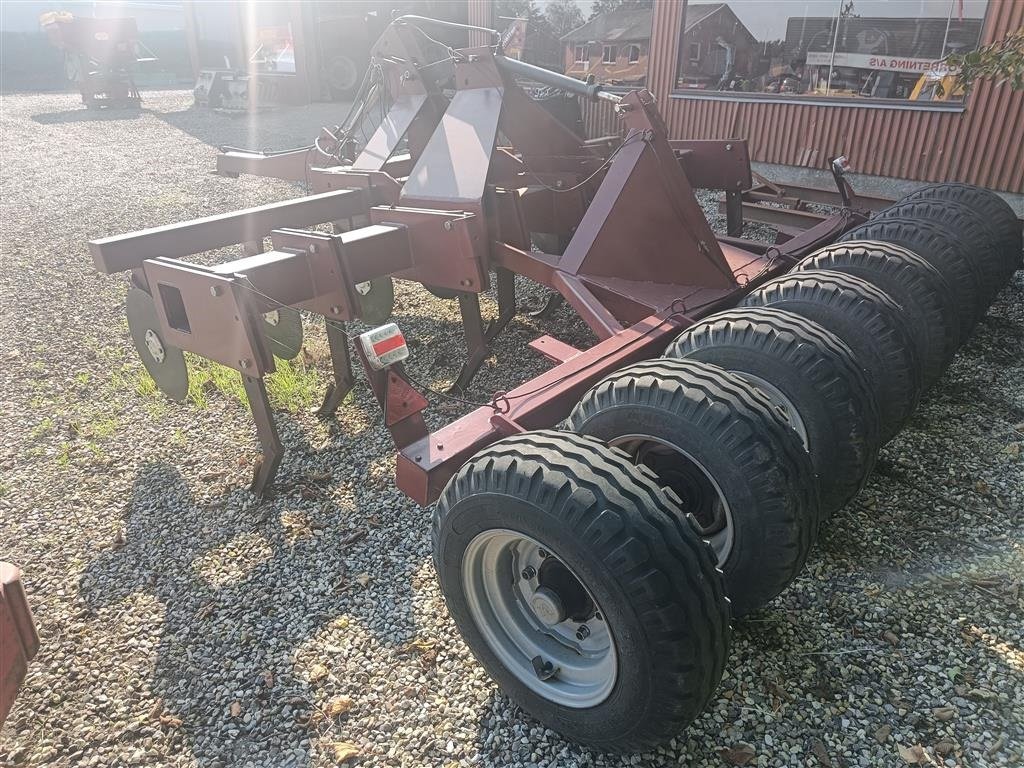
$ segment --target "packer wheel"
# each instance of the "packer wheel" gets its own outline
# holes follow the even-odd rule
[[[853,275],[874,285],[886,293],[901,306],[913,330],[918,343],[924,386],[929,387],[940,377],[959,346],[959,326],[953,292],[939,272],[930,264],[915,253],[895,244],[878,241],[851,241],[825,247],[809,255],[796,266],[797,271],[824,269]]]
[[[920,399],[922,383],[915,344],[900,306],[878,288],[854,276],[825,270],[809,270],[787,274],[767,282],[744,299],[743,306],[771,306],[793,312],[821,325],[839,337],[853,352],[859,365],[868,374],[879,410],[882,444],[891,439],[911,415]]]
[[[832,516],[861,490],[874,465],[879,445],[879,416],[870,382],[858,365],[853,352],[834,334],[794,313],[775,308],[746,307],[719,312],[688,328],[666,349],[666,357],[695,360],[717,365],[757,386],[776,406],[797,432],[809,454],[819,480],[823,515]]]
[[[849,231],[839,238],[838,242],[868,240],[895,243],[919,255],[939,271],[956,296],[961,343],[967,339],[981,311],[987,306],[983,298],[984,281],[974,262],[967,257],[962,247],[950,231],[932,222],[919,219],[877,217]]]
[[[702,711],[720,680],[729,644],[729,604],[710,549],[649,472],[594,439],[557,431],[528,432],[501,440],[474,456],[449,482],[432,516],[434,561],[449,610],[473,654],[512,699],[546,725],[579,742],[607,748],[637,750],[673,737]]]
[[[994,231],[998,240],[1003,257],[1007,278],[1022,265],[1022,235],[1020,222],[1012,207],[999,195],[989,190],[962,183],[940,183],[926,186],[914,191],[899,201],[900,203],[925,199],[954,201],[967,206],[976,212]]]
[[[696,361],[663,358],[639,363],[610,375],[589,391],[569,416],[568,428],[624,450],[634,462],[653,470],[659,484],[674,492],[683,511],[695,517],[702,536],[709,540],[724,574],[734,615],[741,616],[756,610],[778,595],[800,571],[818,531],[820,514],[815,472],[797,434],[758,390],[744,380],[716,366]]]
[[[1010,276],[1004,270],[1004,258],[997,238],[992,229],[970,208],[957,202],[922,199],[893,205],[879,213],[880,218],[906,218],[927,220],[950,231],[960,244],[982,279],[983,299],[985,310]]]

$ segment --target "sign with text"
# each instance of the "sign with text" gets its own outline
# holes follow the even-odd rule
[[[949,67],[944,61],[927,58],[904,57],[881,54],[869,54],[838,52],[834,54],[825,50],[824,52],[807,52],[805,63],[809,66],[832,66],[910,73],[949,74]]]

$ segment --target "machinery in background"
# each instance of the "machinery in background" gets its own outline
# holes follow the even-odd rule
[[[155,57],[138,57],[139,44],[137,26],[134,18],[98,18],[75,16],[67,12],[57,11],[44,13],[40,18],[40,23],[52,44],[64,52],[66,77],[77,84],[81,92],[83,102],[88,108],[113,107],[139,107],[141,98],[132,74],[139,63],[155,61]]]

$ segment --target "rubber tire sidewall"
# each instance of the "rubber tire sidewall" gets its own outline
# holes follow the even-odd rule
[[[734,615],[741,616],[758,609],[777,596],[795,575],[787,567],[783,585],[776,590],[777,579],[766,577],[766,569],[771,563],[792,563],[793,555],[786,553],[773,554],[775,548],[787,549],[801,538],[800,531],[782,521],[776,521],[764,510],[769,506],[750,484],[740,462],[716,441],[708,440],[707,432],[697,425],[665,409],[636,404],[610,407],[573,424],[575,431],[608,442],[626,435],[648,435],[687,449],[713,477],[728,505],[732,516],[733,540],[726,562],[718,564],[723,571]],[[783,424],[786,434],[794,441],[809,465],[810,460],[792,429]],[[816,538],[819,520],[805,521],[815,527],[810,537],[811,542]],[[800,553],[796,573],[802,568],[806,553]],[[816,483],[810,470],[811,481]]]

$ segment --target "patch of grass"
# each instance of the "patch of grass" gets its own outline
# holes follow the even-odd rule
[[[37,439],[41,438],[50,433],[54,430],[55,424],[52,418],[46,417],[32,429],[31,434],[32,437]]]
[[[10,490],[10,488],[8,484],[0,480],[0,498],[2,498],[8,494]]]
[[[277,370],[266,379],[268,394],[272,405],[293,413],[307,409],[318,404],[323,395],[323,383],[315,370],[307,368],[298,358],[292,361],[276,360]]]
[[[81,371],[76,373],[74,377],[75,380],[79,385],[86,386],[88,385],[91,379],[91,374],[87,371]]]
[[[168,408],[166,400],[153,398],[148,400],[145,404],[145,408],[147,413],[154,421],[162,418],[166,415]]]
[[[245,394],[240,375],[236,371],[204,358],[190,354],[186,354],[186,362],[189,373],[189,386],[187,399],[198,407],[205,408],[208,404],[207,395],[212,392],[218,392],[246,404]]]
[[[299,359],[292,361],[276,360],[276,371],[266,377],[266,385],[272,406],[292,413],[307,409],[319,403],[324,383],[314,368],[308,367]],[[189,375],[187,401],[199,408],[207,408],[210,394],[219,393],[244,405],[248,404],[241,376],[237,371],[196,355],[185,353]],[[162,416],[166,410],[166,404],[152,377],[140,366],[126,363],[114,369],[110,376],[109,385],[116,390],[129,390],[142,398],[151,400],[147,407],[153,417]]]
[[[59,467],[66,469],[70,464],[70,457],[71,445],[67,442],[62,443],[58,452],[56,460]]]
[[[315,370],[308,368],[300,361],[275,360],[277,370],[265,378],[268,395],[272,406],[293,413],[309,408],[317,403],[322,395],[322,383]],[[208,393],[217,392],[244,405],[248,403],[241,377],[236,370],[190,354],[188,360],[190,375],[188,399],[199,407],[206,407]]]
[[[115,390],[125,390],[132,391],[142,398],[148,398],[159,394],[155,383],[146,370],[142,367],[125,363],[114,369],[110,375],[109,386]]]
[[[115,417],[98,419],[87,424],[85,428],[86,433],[97,438],[108,438],[114,435],[117,429],[118,421]]]

